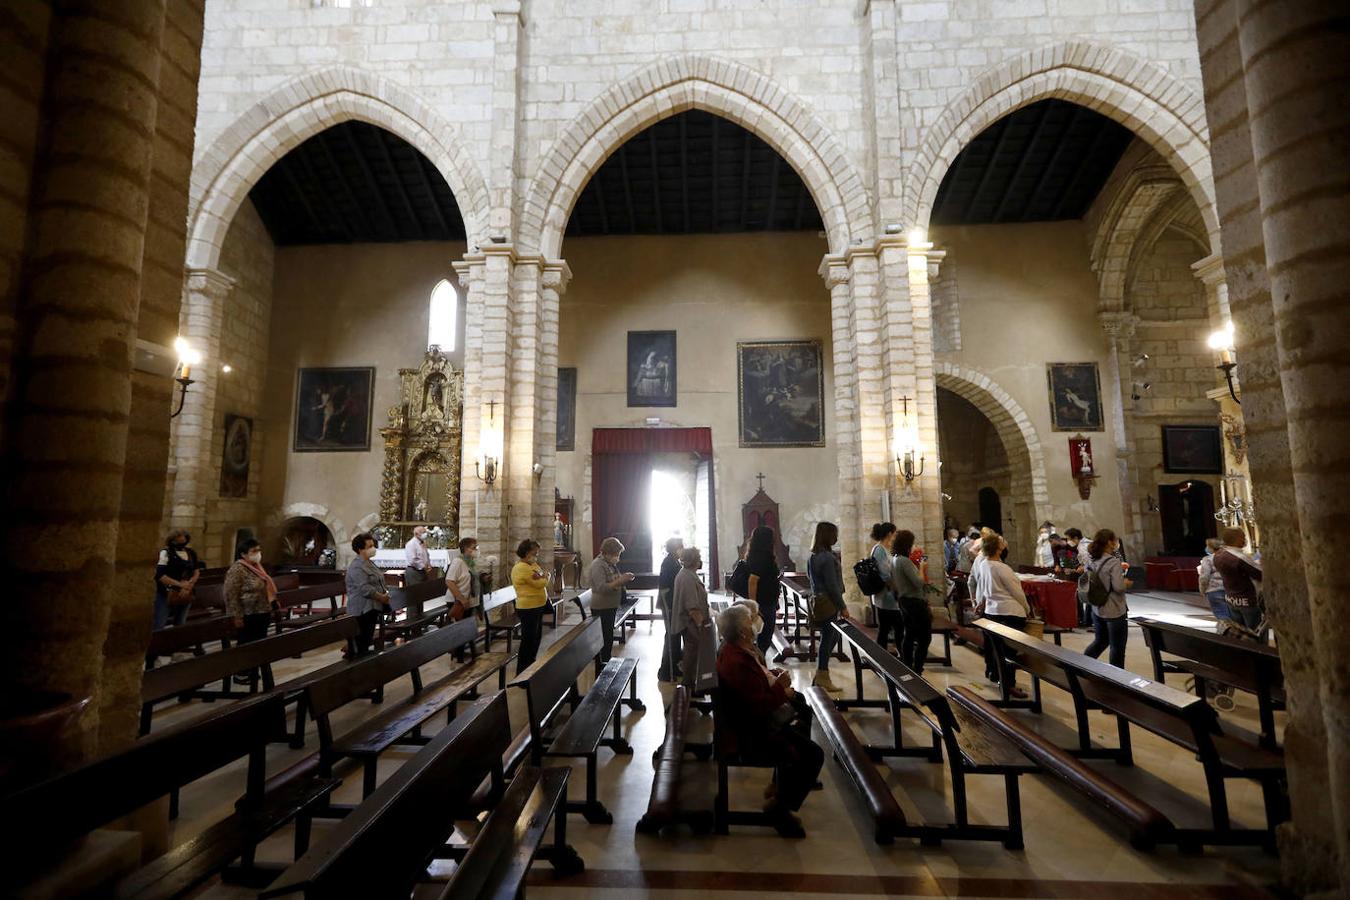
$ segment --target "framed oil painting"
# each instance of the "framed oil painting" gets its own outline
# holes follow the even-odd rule
[[[557,392],[556,451],[573,451],[575,447],[575,427],[577,376],[577,369],[573,367],[558,368]]]
[[[246,498],[248,494],[248,484],[250,471],[253,419],[233,414],[226,414],[224,420],[224,441],[222,455],[219,494],[222,498]]]
[[[676,356],[676,331],[629,331],[628,335],[627,354],[627,407],[675,407],[677,403]]]
[[[1099,375],[1097,363],[1048,363],[1047,369],[1049,401],[1051,410],[1052,429],[1056,431],[1103,431],[1104,425]]]
[[[293,451],[298,452],[335,452],[368,451],[370,446],[374,367],[353,367],[349,368],[303,368],[298,370],[296,393]]]
[[[822,348],[819,341],[800,340],[795,341],[743,342],[737,343],[739,444],[743,447],[817,447],[825,445]]]
[[[1186,426],[1162,425],[1163,465],[1165,472],[1183,474],[1221,474],[1223,469],[1223,456],[1220,426]]]

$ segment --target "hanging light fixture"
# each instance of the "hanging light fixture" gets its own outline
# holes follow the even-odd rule
[[[910,422],[908,411],[909,397],[901,397],[902,407],[901,420],[896,430],[895,451],[898,477],[908,486],[923,474],[925,461],[922,444],[919,439],[917,426]]]
[[[497,401],[493,400],[488,403],[488,419],[482,429],[480,439],[480,458],[475,460],[475,472],[480,481],[490,488],[497,479],[503,444],[503,436],[495,421],[495,408]]]
[[[1218,350],[1220,354],[1220,364],[1216,367],[1224,373],[1228,389],[1233,400],[1240,405],[1241,401],[1236,393],[1234,373],[1236,368],[1236,363],[1234,358],[1235,348],[1235,331],[1231,320],[1223,327],[1213,332],[1208,339],[1208,345],[1211,349]]]

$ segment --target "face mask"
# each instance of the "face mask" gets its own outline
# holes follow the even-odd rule
[[[176,540],[172,545],[175,550],[182,550],[186,548],[188,542],[180,540]]]
[[[259,564],[262,558],[261,552],[252,552],[247,555],[247,560],[254,564]]]

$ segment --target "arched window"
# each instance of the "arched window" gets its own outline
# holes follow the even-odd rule
[[[457,338],[458,296],[453,284],[443,278],[434,288],[430,297],[428,339],[428,347],[439,346],[443,353],[454,352]]]

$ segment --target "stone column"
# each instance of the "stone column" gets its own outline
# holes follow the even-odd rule
[[[514,227],[514,192],[519,173],[520,156],[518,135],[520,128],[520,54],[523,20],[521,0],[492,0],[494,51],[492,65],[492,97],[491,158],[488,176],[490,201],[489,224],[493,234],[511,235]]]
[[[169,527],[182,527],[192,532],[199,547],[206,546],[207,499],[215,488],[211,477],[215,470],[216,400],[219,378],[220,348],[225,315],[235,283],[233,279],[214,269],[192,269],[187,272],[185,301],[180,323],[180,335],[204,355],[202,366],[189,372],[197,377],[186,394],[180,415],[173,422],[173,482]],[[205,560],[210,565],[226,565],[228,560]],[[176,409],[179,395],[175,384],[173,403]]]
[[[51,759],[55,766],[95,753],[104,641],[107,637],[131,396],[131,377],[149,199],[164,2],[102,4],[89,1],[62,3],[51,24],[46,83],[41,113],[45,149],[32,197],[27,258],[17,311],[16,380],[6,437],[3,538],[5,583],[24,587],[8,596],[0,624],[1,662],[8,691],[49,690],[93,698],[70,744]]]
[[[849,272],[849,295],[851,300],[854,376],[854,396],[857,411],[854,435],[857,463],[857,483],[859,540],[867,541],[866,529],[881,516],[881,494],[891,489],[893,462],[890,458],[888,381],[884,357],[882,316],[877,258],[874,252],[855,247],[842,255]]]
[[[539,382],[537,398],[538,416],[535,459],[542,466],[542,472],[536,480],[535,511],[533,530],[551,558],[552,552],[552,528],[556,482],[556,458],[558,365],[561,298],[571,278],[571,270],[564,260],[550,260],[543,263],[540,281],[539,301],[538,374]]]
[[[509,549],[527,536],[541,543],[540,564],[551,565],[552,543],[544,538],[552,531],[539,531],[536,485],[542,483],[534,471],[538,456],[540,405],[544,400],[539,391],[541,374],[540,277],[543,260],[537,257],[519,259],[514,267],[513,290],[513,318],[510,336],[510,377],[507,455],[509,459],[506,497],[508,508],[506,544]]]
[[[865,524],[860,512],[859,495],[862,483],[861,461],[858,446],[857,380],[849,267],[842,257],[827,256],[823,259],[819,270],[831,297],[832,346],[834,401],[834,423],[839,485],[839,507],[838,520],[841,556],[846,568],[865,554]],[[846,600],[857,607],[865,603],[854,579],[845,576]]]
[[[1134,455],[1127,417],[1127,409],[1132,408],[1132,400],[1129,393],[1130,340],[1134,333],[1138,320],[1133,314],[1121,311],[1101,311],[1097,316],[1108,341],[1107,382],[1107,394],[1112,400],[1111,431],[1116,457],[1117,477],[1121,501],[1121,534],[1127,550],[1137,558],[1145,551],[1142,531],[1139,524],[1136,491],[1137,476],[1134,465]]]
[[[1242,406],[1248,441],[1248,462],[1263,545],[1264,593],[1269,613],[1281,637],[1280,652],[1290,707],[1283,735],[1293,819],[1278,829],[1284,884],[1299,894],[1328,887],[1336,881],[1334,826],[1327,796],[1326,736],[1319,694],[1319,663],[1313,635],[1292,470],[1290,445],[1261,219],[1235,0],[1196,0],[1196,21],[1214,170],[1215,195],[1222,229],[1221,242],[1231,316],[1236,330]]]
[[[940,457],[938,431],[932,307],[930,278],[935,278],[945,252],[936,250],[930,242],[915,243],[911,241],[908,245],[908,279],[911,313],[914,380],[920,442],[926,458],[922,476],[916,481],[921,528],[911,525],[930,558],[930,577],[941,568],[940,556],[944,539],[939,462]],[[1016,507],[1025,509],[1026,498],[1018,498]]]
[[[1238,29],[1267,266],[1274,306],[1281,383],[1288,417],[1293,477],[1319,673],[1319,697],[1326,731],[1327,777],[1322,796],[1331,806],[1341,889],[1350,888],[1350,669],[1344,664],[1350,621],[1343,613],[1344,586],[1336,555],[1326,551],[1325,538],[1343,528],[1346,498],[1350,496],[1350,401],[1341,387],[1350,381],[1350,318],[1346,285],[1350,283],[1350,195],[1345,188],[1350,111],[1350,38],[1343,1],[1313,0],[1288,5],[1238,0]]]

